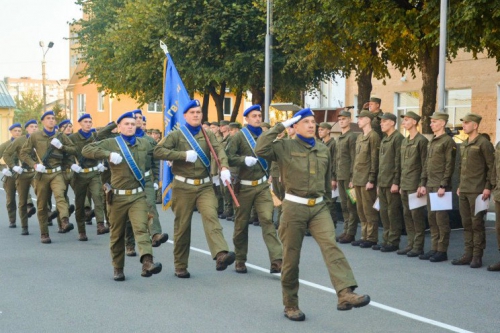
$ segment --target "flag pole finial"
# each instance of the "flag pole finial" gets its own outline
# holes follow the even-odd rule
[[[164,51],[164,52],[166,56],[169,52],[168,51],[168,49],[166,45],[163,41],[160,40],[160,46],[163,51]]]

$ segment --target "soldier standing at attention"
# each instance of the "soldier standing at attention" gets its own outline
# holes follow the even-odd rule
[[[344,222],[344,231],[339,237],[339,243],[347,244],[355,240],[359,218],[357,213],[356,204],[349,199],[346,190],[355,188],[351,182],[353,170],[354,162],[356,154],[356,143],[357,135],[351,131],[351,113],[347,111],[340,111],[338,118],[338,122],[341,129],[341,134],[337,140],[334,160],[335,166],[335,173],[332,174],[332,188],[339,187],[339,192]]]
[[[482,260],[483,252],[486,246],[484,217],[486,213],[486,209],[475,214],[475,205],[476,199],[480,194],[482,200],[486,200],[490,197],[493,181],[492,176],[492,171],[494,167],[494,148],[490,141],[478,133],[478,128],[482,118],[480,115],[469,113],[462,118],[464,132],[469,137],[462,143],[459,164],[459,171],[460,179],[457,194],[459,197],[459,208],[464,230],[464,253],[461,258],[452,260],[452,265],[470,265],[471,268],[480,268],[482,265]]]
[[[247,273],[246,263],[248,250],[248,221],[250,217],[252,206],[255,207],[262,229],[262,235],[268,251],[270,262],[270,273],[281,273],[282,259],[282,249],[273,224],[272,217],[274,206],[269,188],[268,175],[269,163],[265,159],[257,157],[255,150],[256,141],[263,132],[261,126],[262,114],[260,105],[253,105],[243,113],[248,125],[232,138],[226,150],[230,166],[239,167],[239,177],[241,186],[237,195],[240,206],[236,211],[234,226],[233,241],[235,249],[236,259],[235,268],[237,273]]]
[[[359,134],[356,141],[356,156],[354,161],[353,172],[351,181],[354,186],[356,195],[358,216],[361,222],[361,238],[352,242],[352,246],[359,246],[363,248],[369,248],[378,244],[378,230],[379,214],[373,207],[377,197],[376,189],[376,185],[379,163],[380,136],[371,128],[372,121],[374,114],[367,111],[362,111],[358,116],[358,126],[362,129],[363,133]]]
[[[384,230],[383,235],[383,242],[382,246],[376,246],[372,249],[380,249],[381,252],[393,252],[399,250],[400,237],[402,232],[401,199],[399,191],[401,178],[401,144],[404,138],[402,134],[395,128],[397,117],[391,113],[386,113],[380,116],[381,122],[381,130],[385,134],[380,145],[379,166],[379,170],[377,182],[378,186],[378,194],[380,205],[380,214]]]
[[[330,135],[331,130],[332,126],[327,122],[323,122],[319,124],[318,133],[319,137],[322,141],[322,143],[326,145],[330,151],[330,155],[332,159],[332,179],[334,179],[334,174],[336,174],[336,169],[335,171],[336,166],[334,162],[335,160],[336,143],[334,139]],[[337,199],[333,197],[329,202],[329,206],[330,212],[335,228],[336,228],[337,224],[337,216],[335,203]],[[338,186],[332,182],[332,189],[335,190]]]
[[[175,215],[174,224],[174,253],[175,275],[180,278],[189,278],[191,274],[187,271],[191,236],[191,219],[195,205],[201,214],[205,234],[212,257],[216,262],[216,269],[220,271],[224,270],[235,261],[235,252],[229,252],[217,214],[217,204],[210,177],[210,150],[201,129],[202,113],[199,100],[192,100],[185,107],[183,111],[186,124],[178,130],[170,132],[154,149],[154,155],[156,159],[172,161],[172,171],[175,176],[172,187],[172,209]],[[221,181],[225,184],[231,181],[226,154],[213,133],[206,131],[207,135],[220,160],[221,166]]]
[[[3,176],[3,187],[6,193],[6,205],[9,221],[9,228],[16,228],[16,180],[13,176],[13,174],[8,166],[2,170]],[[5,142],[0,145],[0,157],[1,159],[6,149],[11,146],[15,139],[21,137],[22,133],[22,128],[20,123],[15,123],[9,127],[11,138]],[[6,163],[4,158],[4,162]]]
[[[258,156],[277,162],[283,172],[281,176],[284,183],[286,192],[283,204],[283,212],[279,229],[279,235],[283,245],[283,263],[281,276],[284,310],[284,315],[292,321],[305,321],[305,315],[299,308],[298,303],[299,275],[299,263],[302,244],[306,229],[309,229],[312,235],[319,245],[333,285],[338,295],[337,310],[346,310],[367,305],[370,301],[370,297],[366,295],[361,296],[352,292],[358,286],[350,267],[344,255],[337,245],[335,238],[335,231],[327,203],[331,198],[331,165],[332,161],[327,147],[316,142],[315,137],[316,125],[313,112],[307,108],[296,113],[295,117],[278,124],[259,138],[255,151]],[[298,137],[290,140],[275,140],[284,129],[293,123]]]
[[[496,220],[495,227],[496,229],[497,245],[500,253],[500,184],[500,142],[498,142],[495,147],[494,164],[492,171],[491,180],[493,188],[493,194],[495,205]],[[488,266],[487,269],[489,271],[500,271],[500,261]]]
[[[146,160],[149,156],[152,147],[145,139],[136,137],[136,120],[133,112],[127,112],[118,118],[117,122],[120,135],[116,137],[88,144],[83,148],[82,155],[86,158],[95,160],[108,159],[111,172],[111,184],[112,190],[107,194],[109,217],[111,222],[110,237],[110,247],[115,281],[125,281],[124,271],[125,255],[125,231],[126,221],[130,220],[140,253],[142,266],[141,276],[146,277],[162,272],[162,263],[153,263],[151,240],[147,229],[148,217],[148,205],[144,190],[145,186],[144,171],[146,167]]]
[[[64,196],[64,192],[66,188],[65,182],[61,170],[61,165],[72,155],[76,155],[76,150],[71,140],[61,133],[57,133],[55,129],[55,115],[53,111],[47,111],[42,115],[41,120],[43,129],[32,134],[22,148],[19,156],[20,160],[36,171],[36,187],[35,187],[37,199],[38,217],[41,234],[41,242],[45,244],[51,243],[47,222],[48,216],[48,207],[47,203],[52,193],[54,194],[57,210],[61,219],[61,228],[63,232],[68,232],[74,228],[73,224],[69,222],[69,217],[68,204]],[[32,156],[35,151],[36,159]],[[65,158],[63,153],[67,153]]]
[[[3,152],[3,158],[8,167],[18,174],[16,182],[16,187],[19,197],[19,215],[21,222],[22,231],[21,235],[29,235],[28,226],[28,218],[36,212],[36,210],[33,205],[29,208],[29,202],[31,198],[30,193],[30,185],[35,189],[34,177],[35,173],[34,169],[29,167],[26,163],[19,164],[19,154],[21,149],[28,139],[30,135],[38,130],[38,125],[36,120],[32,119],[25,123],[24,127],[27,133],[26,135],[21,136],[12,142],[12,144]],[[27,210],[31,210],[29,214]]]
[[[367,110],[373,114],[373,118],[371,124],[372,130],[374,130],[379,136],[381,140],[383,137],[383,133],[381,129],[381,124],[380,126],[381,121],[380,116],[384,114],[380,107],[381,103],[381,99],[376,97],[371,97],[369,102],[365,103],[364,107],[363,105],[363,110]]]
[[[104,201],[102,191],[102,185],[99,172],[105,171],[102,163],[94,159],[89,159],[82,156],[82,150],[86,145],[95,141],[96,133],[91,132],[93,122],[90,114],[84,114],[78,119],[81,129],[77,132],[69,136],[70,140],[74,143],[77,150],[77,157],[79,169],[74,168],[74,174],[72,180],[72,186],[75,195],[76,217],[80,241],[88,241],[86,233],[85,222],[85,202],[88,190],[90,191],[94,207],[94,211],[97,222],[97,235],[101,235],[110,231],[104,225]]]
[[[424,184],[420,189],[420,195],[425,195],[429,193],[437,192],[438,197],[443,197],[447,191],[451,191],[451,178],[454,171],[456,155],[456,144],[452,138],[445,132],[445,128],[449,115],[445,113],[435,112],[431,117],[431,122],[430,126],[434,134],[428,145],[426,164],[423,173]],[[428,217],[431,234],[431,250],[426,253],[419,256],[420,260],[429,260],[432,262],[441,262],[447,260],[447,250],[449,245],[450,231],[451,232],[448,211],[431,211],[430,198],[427,205],[428,213]]]
[[[408,194],[420,193],[423,182],[422,175],[427,155],[427,149],[428,141],[423,135],[418,132],[417,125],[421,118],[417,113],[410,111],[405,114],[400,116],[403,118],[402,125],[408,133],[408,136],[404,139],[401,145],[401,182],[400,187],[408,245],[403,249],[396,251],[398,255],[406,255],[409,257],[416,257],[423,254],[424,243],[425,239],[425,207],[421,207],[410,210]]]

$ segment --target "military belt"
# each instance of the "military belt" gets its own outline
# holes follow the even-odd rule
[[[80,173],[87,173],[95,171],[99,170],[98,169],[97,167],[93,167],[91,168],[85,168],[80,171]]]
[[[174,178],[182,182],[184,182],[191,185],[196,185],[196,186],[204,184],[210,182],[210,177],[207,177],[203,179],[193,179],[187,178],[180,176],[176,175]]]
[[[313,198],[304,198],[290,194],[286,193],[284,199],[293,202],[306,205],[311,207],[316,205],[322,202],[323,201],[323,197]]]
[[[60,166],[59,167],[51,169],[46,169],[45,172],[42,173],[51,174],[62,170]]]
[[[33,172],[36,170],[32,169],[27,169],[23,168],[23,170],[22,168],[23,172]]]
[[[267,181],[267,177],[265,176],[260,179],[256,180],[240,180],[241,184],[243,185],[252,186],[256,186],[261,184]]]
[[[143,188],[141,187],[135,189],[125,190],[113,189],[113,193],[117,195],[131,195],[143,192]]]

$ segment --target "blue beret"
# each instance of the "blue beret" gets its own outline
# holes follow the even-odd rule
[[[33,124],[37,124],[37,121],[34,119],[30,119],[32,120],[27,121],[24,126],[25,130],[29,125]]]
[[[305,118],[310,116],[314,116],[314,114],[310,108],[306,108],[299,111],[295,114],[294,113],[294,117],[299,116],[302,118],[299,121]]]
[[[41,120],[43,121],[44,117],[48,115],[56,116],[55,115],[55,113],[51,110],[46,112],[41,116]]]
[[[114,123],[112,120],[111,122],[110,122],[105,126],[108,126]]]
[[[244,117],[246,117],[250,112],[254,111],[258,110],[256,111],[261,111],[261,106],[257,104],[255,105],[253,105],[245,110],[243,114]]]
[[[10,131],[11,130],[17,127],[22,128],[21,124],[17,122],[17,123],[12,124],[9,128],[8,130]]]
[[[142,117],[142,110],[138,109],[137,109],[132,111],[134,113],[134,117],[136,114],[141,114]]]
[[[81,120],[88,119],[86,118],[92,119],[90,114],[86,113],[82,115],[78,120],[78,122],[83,121]]]
[[[144,115],[142,118],[143,122],[146,122],[146,117]]]
[[[135,111],[129,111],[131,112],[127,112],[123,114],[118,118],[117,123],[118,124],[120,123],[122,119],[127,118],[131,118],[135,119]]]
[[[66,125],[68,124],[72,124],[70,120],[67,119],[62,121],[58,124],[59,128],[61,128]]]
[[[192,108],[201,106],[200,102],[197,100],[190,100],[192,101],[188,102],[184,108],[183,113],[184,114],[190,109]]]

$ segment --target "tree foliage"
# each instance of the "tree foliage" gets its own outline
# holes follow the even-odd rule
[[[22,124],[26,123],[29,120],[34,119],[38,120],[41,116],[43,109],[43,102],[42,98],[38,97],[36,93],[32,89],[26,92],[22,92],[20,97],[16,96],[15,98],[16,108],[14,111],[14,122],[19,122]]]

